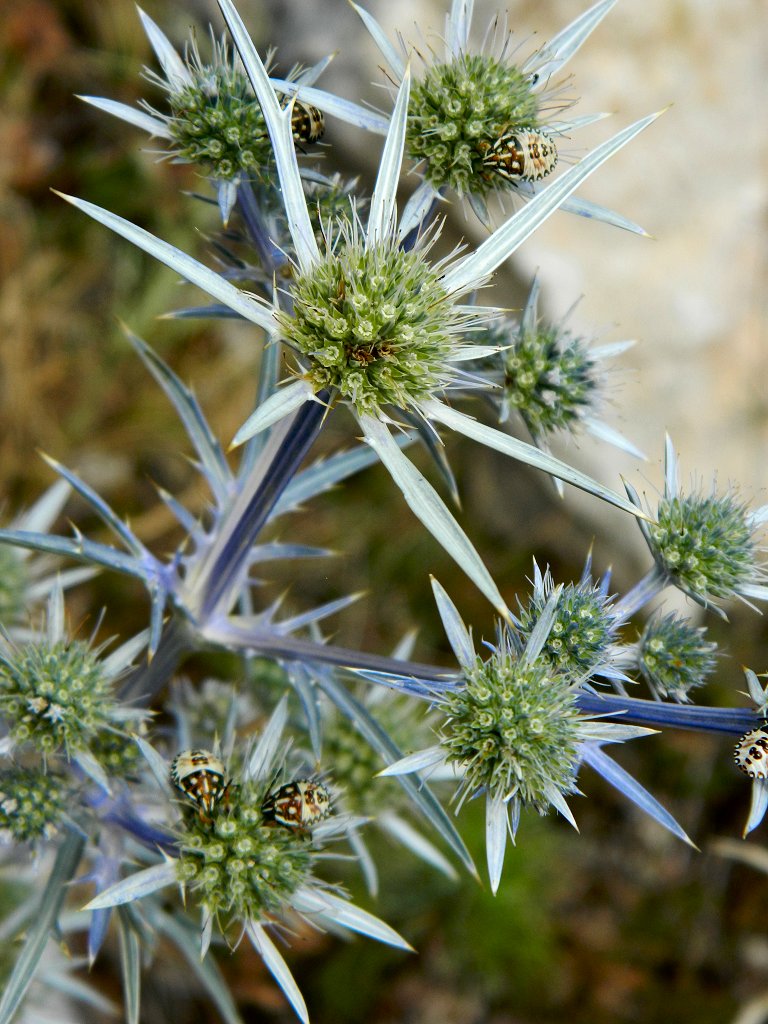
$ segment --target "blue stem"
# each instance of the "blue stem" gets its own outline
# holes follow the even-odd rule
[[[237,523],[228,529],[228,539],[205,574],[205,588],[201,603],[200,620],[204,624],[244,577],[253,545],[280,496],[299,468],[319,433],[327,413],[328,392],[319,392],[317,400],[304,403],[297,412],[287,433],[260,479],[259,484],[239,516]]]
[[[656,565],[629,590],[613,607],[612,611],[619,621],[626,621],[663,590],[666,584],[666,580]]]
[[[251,240],[261,260],[263,267],[268,275],[278,270],[288,262],[286,255],[271,239],[264,221],[251,185],[249,181],[242,181],[238,187],[238,207],[244,221]]]
[[[610,694],[605,696],[584,694],[578,697],[578,705],[581,710],[591,714],[618,713],[613,721],[654,727],[672,728],[705,732],[715,732],[739,735],[756,728],[764,719],[753,710],[746,708],[720,708],[683,704],[678,704],[633,698]]]

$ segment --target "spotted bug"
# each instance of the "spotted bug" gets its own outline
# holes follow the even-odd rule
[[[331,797],[327,788],[321,783],[315,780],[300,779],[284,784],[277,790],[266,797],[262,805],[261,811],[264,822],[270,824],[274,823],[292,829],[308,829],[327,816],[331,810]]]
[[[549,136],[530,128],[503,134],[486,149],[482,162],[484,167],[510,182],[523,181],[537,181],[549,174],[557,164],[558,156],[554,141]]]
[[[209,822],[218,803],[225,798],[229,787],[223,762],[210,751],[200,749],[183,751],[176,755],[171,763],[170,776],[173,785],[189,799],[197,808],[201,821]]]
[[[322,138],[325,130],[324,113],[316,107],[298,101],[294,102],[291,119],[291,128],[294,141],[301,143],[313,143]]]
[[[768,778],[768,723],[764,723],[762,726],[743,735],[735,746],[735,764],[747,775],[753,779],[759,778],[764,779]]]

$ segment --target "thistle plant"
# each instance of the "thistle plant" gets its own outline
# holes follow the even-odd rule
[[[142,964],[174,945],[227,1022],[240,1017],[213,956],[248,939],[301,1021],[310,1017],[291,965],[274,940],[313,928],[348,937],[352,931],[408,952],[410,938],[351,900],[343,884],[359,874],[372,897],[384,888],[372,828],[395,840],[393,857],[415,855],[458,885],[479,874],[457,824],[457,812],[476,798],[485,802],[487,872],[493,893],[500,889],[507,843],[528,813],[554,811],[575,827],[584,765],[671,835],[690,844],[687,832],[641,782],[603,749],[673,728],[730,735],[754,790],[746,831],[756,828],[768,806],[763,750],[767,698],[755,672],[746,671],[752,709],[693,703],[720,661],[698,622],[654,606],[668,587],[715,611],[734,597],[750,603],[768,598],[759,537],[768,506],[751,511],[736,490],[682,492],[673,444],[667,439],[664,492],[656,506],[592,478],[549,452],[550,439],[583,430],[636,456],[640,451],[600,417],[607,388],[603,361],[630,343],[595,346],[540,313],[536,279],[519,320],[491,290],[495,274],[542,223],[562,208],[642,233],[629,219],[573,195],[588,178],[655,121],[655,113],[621,129],[573,164],[553,157],[573,130],[602,116],[571,117],[557,74],[614,5],[603,0],[521,62],[500,20],[477,53],[470,44],[472,3],[454,0],[447,18],[444,55],[399,52],[365,9],[355,8],[382,51],[393,87],[391,110],[380,114],[314,85],[329,58],[278,79],[271,54],[261,57],[231,0],[219,0],[230,36],[177,49],[146,13],[139,14],[161,68],[166,111],[89,96],[88,103],[164,141],[163,155],[192,164],[209,185],[226,230],[214,238],[218,270],[87,199],[65,197],[74,207],[165,264],[205,294],[204,305],[174,311],[176,318],[238,319],[251,332],[254,408],[232,438],[218,438],[195,394],[147,342],[126,328],[126,338],[183,423],[207,500],[202,510],[159,490],[182,535],[173,550],[158,552],[79,474],[46,456],[59,482],[0,533],[0,835],[13,871],[30,862],[37,871],[3,928],[25,937],[0,1001],[0,1024],[9,1023],[39,981],[48,980],[47,940],[77,928],[90,965],[117,935],[128,1021],[139,1020]],[[475,639],[444,587],[432,584],[453,661],[449,666],[414,660],[408,638],[391,655],[333,644],[323,630],[362,595],[345,593],[320,603],[306,599],[303,560],[330,557],[301,534],[292,513],[379,461],[412,512],[488,601],[496,618],[493,639]],[[637,521],[653,557],[653,568],[624,593],[613,593],[611,573],[593,577],[591,551],[577,581],[561,581],[534,557],[530,589],[508,604],[508,582],[493,579],[456,508],[460,488],[442,431],[458,434],[549,475],[567,501],[569,483]],[[147,594],[145,629],[99,638],[111,610],[93,607],[91,634],[72,627],[65,595],[99,570],[140,582]],[[359,185],[336,172],[331,150],[316,168],[311,150],[324,116],[338,117],[383,139],[376,181]],[[437,201],[455,192],[489,225],[486,200],[496,192],[524,198],[480,244],[446,251]],[[72,493],[101,521],[111,540],[52,529]],[[316,456],[315,444],[344,408],[349,446]],[[422,178],[400,212],[396,198],[404,161],[418,161]],[[274,562],[287,563],[293,586],[276,601],[267,590]],[[199,680],[194,657],[225,652],[220,675]],[[67,991],[96,1006],[99,993],[69,978]],[[418,443],[430,459],[423,473],[410,456]],[[512,436],[516,413],[533,443]]]

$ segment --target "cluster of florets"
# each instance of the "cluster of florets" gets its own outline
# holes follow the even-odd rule
[[[655,616],[647,623],[638,645],[638,662],[640,670],[652,691],[659,697],[672,699],[682,702],[689,700],[689,692],[694,688],[703,684],[715,665],[717,644],[706,640],[704,627],[695,627],[674,612],[663,616]]]
[[[755,575],[755,558],[756,552],[746,506],[731,494],[706,496],[693,494],[660,499],[655,523],[647,528],[657,563],[669,580],[686,592],[704,602],[731,597],[740,586],[751,581]]]
[[[179,159],[202,166],[218,179],[229,180],[243,174],[256,177],[274,173],[274,158],[263,114],[245,74],[229,56],[224,43],[214,45],[214,59],[210,65],[202,64],[195,49],[192,61],[187,65],[192,79],[191,83],[178,86],[168,92],[171,116],[168,120],[168,129],[176,145],[176,154]]]
[[[532,88],[535,82],[516,67],[484,55],[461,54],[454,61],[429,65],[423,78],[413,84],[410,98],[406,145],[410,157],[425,161],[424,176],[435,188],[448,186],[462,195],[466,193],[486,194],[504,183],[504,179],[489,172],[483,164],[484,154],[500,137],[524,128],[536,128],[539,123],[539,102]]]
[[[107,677],[97,656],[85,643],[75,640],[52,643],[42,640],[0,652],[0,711],[8,724],[11,737],[16,744],[30,742],[45,755],[63,749],[67,756],[89,747],[93,738],[109,725],[109,714],[113,706],[112,681]]]
[[[0,772],[0,834],[6,834],[15,841],[21,843],[32,842],[53,837],[66,808],[68,791],[64,780],[47,770],[13,767]]]
[[[616,630],[616,620],[611,610],[611,597],[607,596],[601,586],[588,583],[570,584],[563,586],[555,611],[553,624],[539,656],[550,663],[552,667],[577,679],[588,676],[608,658]],[[536,625],[547,602],[547,594],[541,592],[533,595],[527,605],[521,608],[517,621],[521,635],[526,640]]]
[[[262,787],[247,782],[237,786],[230,785],[227,799],[217,806],[211,820],[189,812],[185,817],[185,829],[179,844],[178,878],[192,893],[197,902],[225,925],[231,920],[259,920],[286,907],[293,893],[310,877],[313,860],[312,847],[306,834],[300,830],[265,824],[262,812],[265,793]]]
[[[474,666],[465,669],[465,685],[442,696],[439,707],[446,717],[441,733],[441,741],[448,762],[455,765],[463,775],[462,789],[469,794],[485,788],[491,797],[515,798],[522,804],[533,807],[544,815],[551,804],[553,789],[564,795],[575,792],[580,716],[576,703],[577,692],[570,677],[553,668],[543,660],[527,661],[509,644],[500,644],[486,662],[477,657]]]
[[[518,330],[516,337],[503,340],[503,386],[502,403],[519,413],[534,438],[541,438],[559,430],[572,430],[579,425],[580,419],[594,407],[598,388],[595,359],[590,353],[587,340],[555,325],[540,322],[534,330]]]
[[[440,283],[439,274],[429,266],[420,250],[405,251],[388,240],[365,247],[350,224],[341,226],[341,237],[316,264],[296,278],[292,291],[293,314],[281,313],[277,316],[286,341],[303,356],[301,369],[316,391],[334,389],[363,413],[371,413],[388,404],[410,410],[439,390],[447,380],[446,358],[451,354],[454,332],[459,329],[463,318]]]

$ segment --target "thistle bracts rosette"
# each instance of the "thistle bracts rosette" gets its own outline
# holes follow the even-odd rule
[[[499,625],[495,644],[485,643],[491,654],[485,659],[476,653],[470,634],[443,588],[434,580],[433,587],[446,633],[462,670],[462,682],[434,699],[435,709],[442,715],[437,745],[398,761],[379,774],[387,776],[445,766],[460,780],[456,795],[459,809],[465,799],[486,794],[486,843],[489,876],[494,893],[499,885],[508,834],[514,841],[523,808],[533,808],[543,815],[553,808],[577,827],[566,798],[579,792],[576,781],[580,764],[586,762],[637,804],[681,838],[688,841],[682,829],[662,807],[601,750],[602,745],[648,735],[652,730],[582,713],[577,703],[585,678],[556,667],[542,653],[554,622],[562,588],[554,588],[526,643],[505,625]]]
[[[617,679],[626,678],[620,667],[625,658],[624,649],[618,642],[618,632],[624,620],[613,612],[614,599],[609,592],[610,575],[606,575],[602,580],[593,581],[590,555],[587,559],[579,582],[562,585],[549,632],[540,653],[541,660],[550,662],[552,667],[575,678],[590,679],[596,676]],[[556,586],[549,568],[543,574],[534,559],[533,589],[529,598],[520,604],[519,611],[515,616],[515,627],[522,643],[526,643],[547,608]]]
[[[286,747],[283,734],[287,719],[287,699],[282,698],[236,778],[231,778],[226,798],[219,801],[209,816],[202,816],[182,802],[175,853],[162,862],[133,874],[101,891],[85,908],[94,912],[143,899],[153,905],[155,892],[178,884],[201,914],[201,953],[206,956],[215,926],[233,941],[244,931],[303,1022],[308,1021],[307,1006],[285,961],[266,930],[284,923],[295,928],[302,917],[314,926],[355,931],[404,950],[411,948],[396,932],[373,915],[351,904],[339,888],[320,881],[314,873],[324,858],[323,847],[328,841],[344,836],[355,819],[335,814],[309,830],[289,828],[268,822],[262,809],[266,798],[284,768]],[[146,745],[157,779],[171,800],[175,799],[166,775],[159,771],[160,758]]]
[[[491,194],[516,194],[529,199],[535,192],[536,184],[557,167],[559,141],[574,130],[606,116],[601,114],[570,118],[562,116],[574,101],[564,96],[566,83],[554,78],[606,15],[616,0],[602,0],[583,13],[537,51],[517,63],[518,49],[499,15],[493,20],[480,53],[471,50],[470,37],[473,4],[463,0],[453,0],[445,25],[443,55],[415,47],[424,67],[414,83],[408,113],[406,155],[416,161],[424,180],[420,192],[423,212],[437,195],[449,190],[467,198],[480,220],[489,225],[486,201]],[[397,46],[390,43],[381,27],[366,9],[353,4],[382,54],[389,79],[399,84],[407,72],[409,53],[401,37]],[[642,229],[619,215],[583,200],[567,199],[562,208],[642,233]],[[374,132],[379,128],[373,121],[369,126]]]
[[[717,644],[705,639],[705,628],[696,626],[675,613],[656,614],[651,617],[645,627],[636,647],[637,664],[652,693],[659,699],[669,698],[681,702],[691,701],[690,692],[703,684],[715,667]]]
[[[178,162],[194,164],[215,181],[223,220],[226,224],[236,201],[239,187],[244,182],[273,182],[275,175],[274,158],[263,115],[241,64],[224,39],[216,39],[211,30],[211,58],[204,61],[196,38],[192,37],[181,57],[157,24],[139,7],[142,24],[162,70],[162,75],[146,69],[146,78],[166,94],[168,112],[160,111],[145,101],[139,109],[101,97],[81,96],[86,102],[148,132],[151,137],[166,140],[167,155]],[[300,82],[313,83],[328,63],[327,58],[312,69],[295,69],[288,78],[295,88]],[[300,114],[313,110],[298,103],[294,117],[295,135]],[[305,130],[302,141],[316,141]]]
[[[745,602],[768,599],[767,577],[756,535],[768,520],[768,504],[751,511],[732,488],[720,495],[714,486],[708,494],[698,488],[685,495],[679,484],[677,457],[671,439],[667,436],[665,448],[665,476],[664,491],[656,509],[654,521],[639,523],[655,562],[655,568],[619,603],[623,614],[630,615],[669,584],[674,586],[699,604],[723,614],[718,602],[740,597]],[[626,484],[629,497],[640,507],[642,502],[634,488]]]
[[[0,718],[6,734],[1,742],[4,755],[13,752],[16,757],[32,754],[44,765],[74,763],[106,792],[110,788],[100,753],[134,746],[128,732],[141,723],[143,712],[120,705],[116,691],[117,683],[146,644],[146,637],[137,637],[107,656],[92,643],[69,637],[65,623],[62,588],[55,588],[50,595],[44,629],[28,641],[16,641],[0,636]]]
[[[499,411],[499,423],[508,422],[513,414],[519,415],[535,444],[547,450],[551,439],[557,435],[567,434],[574,437],[583,431],[639,458],[645,458],[640,450],[601,418],[601,409],[607,395],[607,373],[605,361],[623,353],[635,343],[631,340],[593,346],[588,339],[570,331],[565,325],[570,312],[559,322],[544,320],[539,314],[540,284],[535,277],[519,322],[505,318],[490,326],[487,332],[487,341],[497,343],[498,352],[487,361],[488,377],[499,389],[490,394]]]

